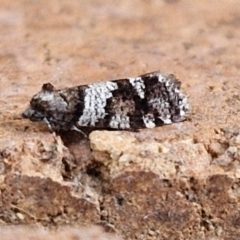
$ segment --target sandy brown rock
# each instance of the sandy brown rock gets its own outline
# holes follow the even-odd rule
[[[233,184],[233,179],[224,174],[224,170],[210,163],[211,158],[202,143],[195,143],[190,139],[183,139],[187,136],[182,136],[178,139],[173,140],[166,137],[164,141],[159,142],[148,136],[143,129],[140,133],[98,132],[93,132],[90,136],[91,144],[95,159],[102,164],[102,175],[105,181],[104,185],[105,193],[102,208],[103,219],[114,228],[131,239],[168,239],[174,236],[178,239],[181,239],[183,232],[186,239],[200,239],[217,236],[224,229],[223,222],[218,215],[213,218],[212,211],[222,211],[226,208],[222,203],[213,205],[212,201],[221,190],[227,191]],[[232,198],[226,192],[220,199]],[[211,191],[216,188],[218,180],[220,184],[219,189]],[[212,192],[212,196],[210,198],[208,190]]]
[[[72,240],[120,240],[120,238],[112,234],[108,234],[98,227],[89,227],[75,228],[71,227],[59,228],[58,230],[54,231],[49,231],[45,229],[30,228],[22,227],[0,227],[1,236],[1,240],[13,240],[17,239],[22,240],[32,239],[39,240],[46,240],[44,239],[53,240],[67,240],[65,239]]]
[[[212,170],[210,164],[211,159],[203,144],[201,143],[194,143],[192,139],[188,138],[179,140],[175,139],[168,139],[166,138],[164,142],[158,141],[151,137],[147,137],[143,130],[139,133],[119,132],[97,131],[91,133],[90,138],[91,145],[96,162],[97,161],[107,167],[108,171],[105,174],[106,178],[117,175],[124,171],[149,171],[159,175],[160,178],[172,178],[173,176],[184,175],[195,175],[206,174],[206,168],[210,173]],[[198,160],[196,162],[196,156]]]
[[[239,160],[238,154],[239,150],[239,134],[234,136],[232,131],[222,136],[221,141],[230,143],[228,147],[219,143],[210,144],[211,151],[215,151],[219,156],[214,158],[210,155],[203,144],[192,141],[185,133],[173,140],[166,136],[164,141],[156,141],[143,130],[138,133],[124,133],[103,131],[91,133],[90,139],[94,157],[101,165],[101,170],[104,181],[104,198],[102,206],[102,217],[111,228],[116,229],[130,239],[169,239],[173,237],[177,239],[210,239],[226,237],[230,239],[238,238],[239,234],[237,230],[239,223],[238,211],[240,195],[238,190]],[[169,126],[170,129],[177,126]]]
[[[112,0],[100,1],[53,1],[14,1],[0,0],[0,143],[0,225],[25,224],[52,227],[68,224],[86,225],[100,224],[110,231],[114,231],[128,239],[240,239],[239,220],[240,133],[239,126],[240,119],[239,44],[240,35],[239,26],[240,5],[238,0],[221,1],[216,2],[192,0],[180,1],[169,0],[133,1],[124,0],[117,2]],[[21,112],[26,108],[32,95],[40,90],[43,83],[50,82],[57,88],[86,84],[102,80],[134,76],[157,70],[174,74],[182,81],[182,90],[188,94],[192,112],[186,122],[137,132],[93,132],[90,136],[90,141],[72,132],[63,134],[55,140],[43,124],[28,122],[20,117]]]
[[[1,156],[0,160],[2,169],[1,174],[1,194],[0,192],[1,200],[0,206],[1,218],[1,222],[5,224],[25,224],[29,223],[36,224],[40,221],[44,226],[77,223],[81,225],[99,222],[99,210],[98,195],[95,189],[92,188],[90,182],[85,186],[82,176],[78,175],[78,180],[82,179],[82,184],[77,181],[65,182],[63,176],[65,165],[64,159],[71,161],[73,157],[57,136],[56,141],[50,133],[48,137],[41,137],[40,131],[38,137],[36,137],[20,139],[16,137],[11,139],[9,137],[7,141],[1,141]],[[15,142],[19,142],[17,146]]]
[[[44,178],[21,176],[14,175],[9,177],[7,176],[1,189],[2,207],[2,221],[15,224],[20,223],[37,223],[39,220],[45,226],[54,225],[73,224],[77,223],[81,225],[99,222],[97,198],[94,194],[74,193],[76,194],[71,193],[71,188],[55,182],[48,178]]]

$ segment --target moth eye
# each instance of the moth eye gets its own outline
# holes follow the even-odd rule
[[[48,101],[41,101],[38,106],[38,109],[44,111],[46,110],[49,104],[48,105]]]
[[[32,99],[30,104],[32,108],[33,108],[40,111],[44,110],[46,107],[47,105],[48,107],[48,102],[46,101],[40,101],[37,99]]]
[[[41,105],[46,106],[48,105],[48,102],[46,101],[41,101]]]
[[[30,104],[33,108],[34,107],[38,104],[38,100],[33,98],[32,99],[30,102]]]

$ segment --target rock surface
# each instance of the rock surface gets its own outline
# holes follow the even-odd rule
[[[95,227],[84,227],[80,228],[68,227],[59,228],[59,229],[55,231],[51,231],[41,228],[14,227],[0,227],[0,233],[1,239],[8,240],[18,239],[25,240],[29,239],[40,240],[46,240],[44,239],[53,240],[67,240],[65,239],[72,240],[121,240],[121,238],[116,236],[112,234],[108,234],[104,232],[99,228]]]
[[[181,1],[177,0],[123,1],[117,3],[113,0],[99,1],[76,0],[66,1],[17,1],[0,0],[0,45],[1,49],[0,62],[0,225],[30,225],[35,227],[56,228],[67,225],[79,227],[83,226],[98,225],[127,239],[240,239],[240,233],[240,193],[239,189],[240,167],[240,80],[239,19],[240,6],[238,0],[212,2],[192,0]],[[67,87],[100,81],[138,75],[156,70],[175,74],[182,82],[182,89],[188,94],[191,107],[191,113],[188,120],[181,123],[150,129],[143,129],[138,132],[110,131],[95,131],[90,133],[89,140],[74,132],[62,133],[55,140],[43,123],[33,123],[21,118],[21,113],[27,106],[32,95],[39,91],[43,83],[50,82],[57,88]],[[3,234],[0,239],[16,239]],[[68,228],[66,232],[71,235],[75,230]],[[82,234],[89,233],[89,229],[83,229]],[[32,232],[24,228],[16,231]],[[52,232],[45,232],[51,237]],[[101,232],[100,237],[105,235]]]

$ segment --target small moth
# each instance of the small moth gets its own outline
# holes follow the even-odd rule
[[[102,82],[68,88],[57,90],[49,83],[43,84],[41,91],[33,96],[30,102],[30,106],[21,114],[32,121],[45,121],[52,131],[67,130],[76,130],[81,131],[81,128],[86,127],[94,129],[102,129],[135,130],[141,128],[153,128],[157,126],[179,122],[185,120],[189,109],[188,99],[180,90],[181,83],[172,75],[166,74],[156,71],[136,77]]]

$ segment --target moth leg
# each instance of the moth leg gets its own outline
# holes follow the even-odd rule
[[[42,120],[46,123],[46,124],[50,132],[53,136],[56,141],[56,133],[53,129],[50,123],[46,117]]]
[[[87,138],[87,135],[81,130],[74,125],[73,125],[71,129],[72,130],[76,131],[80,133],[86,138]]]
[[[50,123],[47,118],[44,118],[43,120],[46,124],[47,125],[50,132],[53,137],[54,141],[55,141],[56,147],[58,151],[62,151],[67,149],[62,142],[61,137],[57,136],[55,131],[53,129]]]

